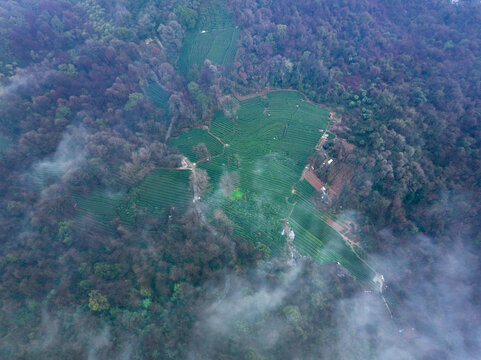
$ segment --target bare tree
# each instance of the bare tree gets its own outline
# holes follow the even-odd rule
[[[232,223],[228,218],[226,214],[220,209],[216,209],[214,212],[214,217],[216,221],[216,228],[218,229],[219,233],[223,234],[223,236],[228,236],[232,235],[233,231],[233,227]]]
[[[194,168],[190,177],[191,185],[193,188],[194,192],[195,200],[198,200],[203,193],[208,189],[210,185],[209,182],[209,177],[206,171],[202,169]]]
[[[240,103],[237,99],[230,95],[224,95],[226,96],[222,96],[219,100],[219,102],[223,110],[225,115],[228,117],[234,117],[240,107]]]
[[[206,147],[205,143],[199,143],[198,145],[193,147],[193,149],[197,156],[199,160],[199,161],[204,160],[210,160],[210,154],[207,147]]]

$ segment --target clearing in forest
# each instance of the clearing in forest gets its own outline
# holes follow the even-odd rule
[[[200,168],[205,169],[210,178],[211,192],[200,201],[202,210],[213,226],[218,226],[219,210],[223,212],[229,220],[234,234],[254,243],[262,243],[270,248],[274,256],[288,253],[287,238],[290,228],[295,232],[293,242],[300,255],[309,256],[323,263],[338,262],[360,280],[371,280],[375,274],[348,245],[340,234],[328,224],[326,215],[316,209],[311,200],[316,192],[306,180],[299,180],[308,160],[329,122],[329,111],[306,101],[302,94],[292,91],[279,91],[241,101],[241,106],[234,118],[227,117],[221,112],[217,112],[212,120],[210,129],[196,129],[185,132],[170,142]],[[195,149],[202,143],[210,155],[201,159]]]
[[[148,84],[148,86],[146,90],[148,96],[154,104],[164,111],[165,115],[167,116],[169,112],[169,102],[170,93],[157,84],[153,82]]]
[[[148,175],[138,184],[130,184],[120,178],[117,182],[130,187],[129,193],[109,191],[105,189],[97,189],[88,196],[73,195],[78,216],[93,226],[109,231],[114,231],[116,222],[123,225],[134,225],[143,214],[148,214],[156,216],[165,216],[184,213],[192,205],[193,193],[190,186],[190,170],[158,169]]]
[[[200,70],[205,60],[208,59],[215,63],[228,67],[234,58],[239,37],[239,31],[234,22],[233,16],[222,2],[216,1],[212,1],[199,9],[199,15],[195,29],[188,33],[185,38],[182,50],[177,62],[180,72],[185,75],[192,69]]]

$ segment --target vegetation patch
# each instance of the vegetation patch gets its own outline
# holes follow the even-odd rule
[[[76,206],[79,215],[90,221],[95,226],[108,231],[114,230],[114,222],[119,222],[126,225],[134,225],[142,215],[150,215],[157,216],[162,214],[167,215],[177,214],[185,212],[192,202],[193,196],[189,182],[190,170],[180,170],[158,169],[145,177],[140,183],[130,189],[130,193],[113,193],[104,189],[97,189],[87,197],[75,196]]]
[[[232,200],[239,200],[243,198],[243,194],[241,190],[237,188],[238,189],[236,189],[229,194],[231,195],[229,195]]]
[[[169,111],[169,101],[170,93],[157,84],[153,82],[152,81],[147,88],[147,95],[155,105],[157,105],[160,109],[164,110],[165,114],[168,115]]]
[[[170,141],[170,145],[194,162],[203,161],[222,154],[223,150],[223,144],[206,130],[204,129],[194,129],[183,133],[178,137]]]
[[[231,63],[235,55],[237,43],[239,39],[239,31],[236,27],[232,15],[223,3],[214,1],[207,4],[200,9],[196,26],[185,38],[182,50],[177,63],[181,73],[186,74],[192,69],[200,69],[206,59],[208,59],[215,63],[228,67]]]
[[[189,183],[189,179],[191,172],[188,170],[172,170],[163,169],[155,171],[146,177],[130,196],[130,198],[134,203],[136,209],[142,210],[150,214],[159,214],[162,210],[166,209],[183,212],[187,210],[192,202],[193,195]]]
[[[122,203],[125,198],[122,193],[113,193],[104,189],[96,189],[87,197],[74,195],[75,205],[78,215],[94,227],[110,232],[114,230],[112,220],[118,216],[118,209],[120,209]]]

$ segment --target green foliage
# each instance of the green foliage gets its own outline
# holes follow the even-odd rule
[[[143,297],[148,297],[148,298],[152,297],[153,294],[151,289],[146,287],[142,287],[140,291],[140,295]]]
[[[132,93],[130,94],[129,95],[129,99],[127,103],[125,104],[124,109],[124,110],[129,111],[139,103],[139,101],[143,99],[143,94],[139,93]]]
[[[282,34],[286,33],[287,29],[287,25],[283,24],[278,24],[277,26],[278,32]]]
[[[178,6],[174,11],[175,14],[179,20],[179,21],[186,29],[187,30],[192,30],[195,28],[197,20],[198,15],[196,11],[186,6]]]
[[[170,300],[175,303],[177,302],[181,302],[184,298],[184,294],[182,290],[182,285],[181,283],[177,283],[174,285],[173,292],[173,293]]]
[[[67,245],[71,245],[73,241],[73,236],[72,232],[71,227],[73,223],[71,220],[63,220],[58,223],[58,230],[57,239]]]
[[[14,254],[8,253],[6,256],[6,260],[11,263],[17,262],[19,260]]]
[[[85,10],[88,16],[89,20],[97,34],[102,40],[106,39],[108,35],[114,33],[114,26],[111,21],[108,20],[108,16],[106,16],[104,8],[98,4],[96,0],[87,0],[77,3],[84,11]]]
[[[272,251],[269,247],[262,243],[258,242],[255,247],[256,250],[260,251],[264,254],[263,258],[264,260],[268,260],[271,256]]]
[[[146,298],[141,301],[141,303],[142,307],[146,309],[147,309],[151,306],[152,302],[153,301],[149,298]]]
[[[99,312],[100,311],[107,310],[111,307],[106,296],[101,294],[98,290],[93,290],[89,292],[89,299],[88,306],[91,311]]]
[[[235,188],[229,195],[229,197],[233,200],[239,200],[243,198],[243,193],[239,188]]]
[[[209,100],[208,96],[203,93],[198,84],[192,81],[188,84],[188,89],[191,94],[200,106],[204,115],[209,111]]]
[[[67,118],[71,115],[71,111],[69,107],[65,106],[60,106],[57,110],[55,116],[55,118]]]
[[[444,45],[444,50],[450,50],[454,48],[455,47],[453,42],[452,40],[448,40]]]
[[[239,334],[243,335],[252,332],[252,327],[251,327],[249,322],[244,319],[240,319],[236,321],[235,320],[234,325],[235,331]]]
[[[124,41],[128,41],[132,39],[133,35],[133,33],[131,29],[124,27],[118,27],[116,28],[115,29],[115,36],[120,39]]]
[[[73,64],[60,64],[58,67],[59,71],[65,75],[72,77],[73,77],[77,75],[77,71],[75,65]]]
[[[84,290],[82,291],[87,291],[92,287],[92,283],[88,280],[81,280],[78,284],[79,289]]]
[[[97,276],[102,278],[106,280],[112,280],[116,278],[119,274],[119,266],[103,262],[99,262],[94,264],[94,274]]]
[[[287,305],[282,310],[285,316],[289,322],[296,325],[300,323],[302,319],[300,311],[298,306],[292,305]]]

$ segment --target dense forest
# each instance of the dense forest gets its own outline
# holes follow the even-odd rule
[[[475,359],[481,357],[480,295],[478,273],[481,263],[481,74],[481,5],[475,1],[422,0],[341,0],[337,1],[235,0],[217,1],[175,0],[110,1],[96,0],[10,0],[0,3],[0,358],[11,359],[310,359]],[[331,131],[337,136],[327,151],[344,166],[327,170],[313,158],[319,178],[342,184],[328,211],[350,210],[357,214],[360,241],[389,281],[399,304],[392,315],[387,312],[382,301],[336,264],[320,265],[306,257],[294,267],[282,258],[270,257],[266,247],[219,229],[226,225],[219,219],[215,229],[205,223],[194,207],[185,212],[163,210],[154,214],[140,213],[128,227],[119,218],[103,228],[76,207],[100,188],[112,196],[123,198],[154,169],[181,167],[182,157],[167,141],[187,129],[207,125],[218,108],[229,114],[236,105],[233,95],[259,92],[268,88],[292,88],[337,113]],[[232,15],[232,31],[240,32],[232,64],[215,62],[210,58],[183,71],[178,60],[208,3],[222,3]]]

